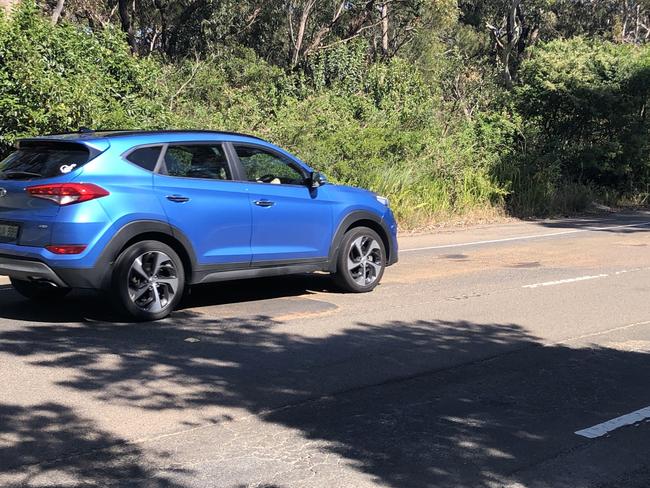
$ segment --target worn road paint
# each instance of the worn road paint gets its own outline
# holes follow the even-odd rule
[[[644,321],[642,322],[638,322],[621,326],[600,331],[581,335],[566,339],[562,341],[557,342],[558,345],[567,344],[577,341],[583,341],[584,339],[597,337],[627,330],[633,328],[641,326],[650,325],[650,321]]]
[[[648,270],[649,268],[635,268],[631,269],[621,270],[609,274],[605,274],[591,275],[574,278],[565,279],[559,280],[526,285],[523,286],[523,288],[534,288],[557,285],[576,282],[595,279],[603,278],[611,276],[619,276],[619,275],[631,273]]]
[[[591,439],[597,438],[622,427],[636,424],[645,420],[650,419],[650,407],[646,407],[636,411],[613,419],[582,430],[576,431],[575,434]]]
[[[597,275],[591,275],[574,278],[552,281],[533,284],[528,285],[524,285],[523,288],[534,288],[550,286],[590,280],[608,277],[608,274],[599,274]]]
[[[586,227],[582,229],[576,229],[558,232],[506,238],[500,239],[477,241],[462,243],[424,247],[400,250],[400,253],[404,253],[430,250],[445,249],[497,243],[536,239],[541,238],[565,235],[594,231],[612,230],[626,228],[631,228],[649,226],[650,222],[630,224],[614,226],[594,227]]]

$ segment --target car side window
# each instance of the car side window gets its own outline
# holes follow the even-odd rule
[[[239,146],[235,145],[234,147],[244,170],[246,180],[262,183],[279,184],[287,184],[300,185],[304,184],[305,176],[300,168],[296,164],[289,160],[281,157],[262,148],[250,146]]]
[[[224,180],[231,180],[232,177],[224,150],[220,144],[185,144],[181,145],[169,145],[166,151],[164,159],[167,174],[171,176],[193,178]]]
[[[161,151],[161,146],[156,146],[152,147],[144,147],[135,150],[128,155],[126,159],[140,167],[149,171],[154,171]]]

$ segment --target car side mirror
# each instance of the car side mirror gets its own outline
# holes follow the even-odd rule
[[[311,188],[317,188],[326,184],[327,183],[327,179],[322,173],[318,172],[312,172],[309,177],[308,179],[308,183]]]

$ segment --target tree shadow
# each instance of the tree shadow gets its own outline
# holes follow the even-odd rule
[[[56,403],[50,402],[29,407],[0,403],[0,473],[5,487],[76,486],[144,486],[155,488],[180,488],[182,486],[146,467],[153,457],[163,459],[167,457],[166,453],[147,454],[149,461],[138,447],[96,427],[93,422],[78,415],[70,407]]]
[[[418,370],[434,359],[439,362],[517,347],[535,343],[517,326],[434,321],[380,325],[367,324],[322,338],[315,339],[274,330],[281,323],[267,316],[216,319],[202,316],[190,311],[181,311],[162,322],[134,325],[91,323],[83,325],[34,325],[0,333],[0,352],[30,358],[30,364],[55,368],[74,368],[74,378],[58,384],[72,389],[91,392],[99,399],[152,410],[177,409],[215,404],[224,406],[245,407],[254,413],[356,385],[362,377],[367,381],[384,378],[397,368],[403,375]],[[101,359],[107,355],[119,355],[120,365],[102,366]],[[397,356],[379,367],[370,363],[382,359],[390,351]],[[328,365],[326,376],[313,374]],[[162,371],[168,383],[159,389]],[[179,389],[174,395],[167,391],[172,387]],[[356,373],[352,377],[347,374],[351,369]]]
[[[645,233],[650,231],[650,215],[646,212],[631,212],[629,213],[616,214],[615,216],[608,215],[598,216],[584,216],[577,218],[570,218],[558,220],[541,220],[537,223],[543,227],[562,230],[563,229],[570,230],[574,229],[579,230],[591,230],[597,232],[606,232],[620,234]],[[631,227],[621,227],[629,225]]]
[[[556,455],[559,443],[570,450],[585,443],[573,431],[639,408],[650,403],[650,393],[638,379],[650,374],[648,354],[617,349],[546,346],[517,324],[433,321],[362,323],[330,335],[289,332],[285,324],[264,316],[241,319],[215,319],[183,311],[160,323],[132,326],[101,323],[37,325],[25,325],[0,332],[0,352],[46,368],[70,368],[74,376],[57,384],[110,403],[153,412],[211,407],[235,407],[258,415],[264,422],[300,432],[303,438],[323,443],[322,451],[342,458],[350,466],[385,486],[481,487],[524,476],[519,470]],[[48,441],[39,437],[18,443],[26,452],[18,457],[31,462],[41,455],[38,446]],[[571,472],[558,473],[555,486],[572,486]],[[72,426],[71,435],[59,437],[63,448],[78,436],[74,422],[64,422]],[[70,476],[86,476],[74,466],[69,469]],[[11,415],[37,415],[43,408]],[[14,421],[10,429],[19,432],[23,423]],[[120,358],[107,365],[102,360],[108,356]],[[28,440],[28,432],[17,435]]]
[[[591,450],[590,441],[573,434],[577,430],[603,422],[646,406],[650,401],[650,394],[639,379],[650,373],[647,354],[601,348],[579,349],[542,346],[508,355],[436,373],[419,375],[407,381],[351,392],[340,402],[321,401],[319,405],[277,411],[263,416],[266,421],[297,429],[309,440],[327,440],[329,449],[383,486],[402,487],[485,487],[504,486],[575,487],[582,476],[591,476],[593,480],[604,481],[615,478],[631,466],[646,466],[647,458],[634,452],[645,447],[626,445],[627,456],[611,451],[619,466],[608,465],[594,466],[588,456],[576,465],[561,459],[554,465],[557,454]],[[545,464],[547,469],[536,472],[534,466]]]

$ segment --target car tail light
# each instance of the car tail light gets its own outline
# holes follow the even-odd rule
[[[64,255],[72,255],[81,254],[85,250],[87,246],[83,245],[50,245],[45,247],[47,250],[55,254]]]
[[[26,190],[32,197],[49,200],[61,206],[73,204],[108,196],[109,192],[102,188],[96,185],[88,183],[65,183],[61,184],[56,184],[42,185],[27,187]]]

